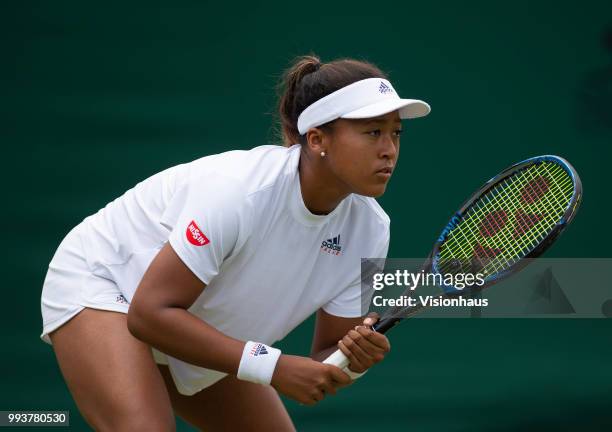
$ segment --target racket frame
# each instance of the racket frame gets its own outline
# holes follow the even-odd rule
[[[460,222],[470,208],[480,199],[501,182],[528,166],[543,162],[554,162],[569,174],[573,182],[574,188],[572,196],[565,212],[551,232],[531,251],[505,271],[501,272],[485,282],[482,286],[470,289],[470,294],[475,293],[500,281],[521,270],[530,263],[529,258],[535,258],[543,254],[552,244],[574,218],[582,198],[582,183],[578,174],[571,164],[563,158],[555,155],[543,155],[530,158],[510,166],[486,182],[463,203],[444,228],[434,245],[422,269],[425,273],[435,269],[436,258],[447,237]],[[423,307],[411,307],[410,313],[400,316],[394,316],[380,319],[372,328],[376,331],[384,333],[402,320],[419,312]],[[446,293],[447,298],[459,294],[464,291],[458,290],[454,293]]]

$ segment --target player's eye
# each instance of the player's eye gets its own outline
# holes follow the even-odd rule
[[[368,132],[367,133],[372,136],[380,136],[381,132],[381,130],[380,129],[376,129]],[[397,129],[399,130],[394,131],[395,136],[399,137],[403,131],[401,129]]]

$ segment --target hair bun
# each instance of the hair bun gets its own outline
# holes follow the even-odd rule
[[[308,74],[316,72],[320,69],[323,63],[321,61],[316,55],[310,55],[306,56],[302,56],[301,67],[302,72],[300,78]]]

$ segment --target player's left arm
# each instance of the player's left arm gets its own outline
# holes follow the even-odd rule
[[[311,351],[311,357],[316,360],[322,361],[339,348],[350,360],[349,369],[355,372],[363,372],[375,364],[383,360],[385,356],[390,350],[390,343],[386,336],[373,330],[371,326],[378,320],[377,314],[371,313],[367,317],[347,318],[332,315],[321,309],[317,312],[315,328]]]

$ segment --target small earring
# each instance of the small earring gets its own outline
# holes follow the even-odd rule
[[[325,157],[326,153],[323,151],[321,151],[320,155],[321,157]]]

